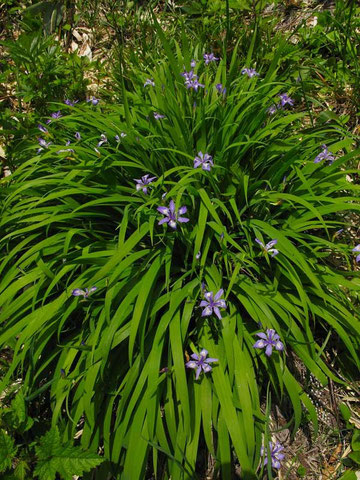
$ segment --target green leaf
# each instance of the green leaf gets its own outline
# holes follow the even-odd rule
[[[354,432],[351,442],[351,447],[353,451],[360,451],[360,430],[358,429],[357,428]]]
[[[15,469],[14,471],[14,475],[16,479],[21,480],[25,480],[28,478],[29,478],[28,472],[30,468],[26,461],[22,460],[20,460],[17,464]]]
[[[17,448],[14,443],[14,439],[9,436],[3,429],[0,429],[0,472],[4,472],[8,468],[10,468],[17,451]]]
[[[82,451],[80,447],[74,447],[70,445],[62,445],[57,427],[50,429],[39,441],[39,444],[35,447],[37,459],[36,469],[34,473],[39,476],[39,480],[55,480],[57,472],[66,480],[71,480],[74,475],[83,475],[84,472],[88,472],[92,469],[101,464],[105,459],[91,452]]]

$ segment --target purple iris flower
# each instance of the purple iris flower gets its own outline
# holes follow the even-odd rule
[[[123,138],[127,136],[128,135],[124,132],[121,132],[119,137],[119,135],[115,135],[115,139],[118,143],[121,139],[122,138]]]
[[[207,358],[208,352],[207,350],[203,349],[202,349],[199,355],[195,353],[192,354],[190,358],[194,359],[189,361],[185,364],[187,368],[197,369],[196,370],[196,379],[197,381],[199,377],[202,370],[205,373],[211,372],[212,368],[209,364],[209,363],[218,362],[218,359],[212,358]]]
[[[95,98],[93,95],[92,97],[87,100],[88,104],[89,102],[93,103],[91,104],[95,106],[99,103],[100,100]]]
[[[274,348],[279,351],[282,351],[284,348],[284,346],[280,339],[279,335],[272,329],[267,329],[266,334],[262,332],[256,334],[260,339],[253,346],[253,348],[263,348],[266,346],[265,354],[269,357],[272,353],[272,349]]]
[[[186,223],[190,220],[188,218],[180,216],[187,212],[187,207],[185,206],[179,208],[176,213],[175,204],[173,200],[171,200],[168,207],[161,206],[156,209],[162,214],[166,216],[158,222],[158,226],[164,223],[168,223],[171,228],[176,229],[177,227],[176,223],[178,222],[182,223]]]
[[[205,65],[207,65],[211,62],[219,60],[219,58],[215,57],[213,53],[207,54],[205,53],[203,56],[203,57],[205,61]]]
[[[269,448],[271,457],[271,461],[272,467],[276,469],[280,469],[281,468],[281,464],[280,462],[284,459],[285,455],[283,453],[279,453],[284,450],[284,448],[278,441],[274,446],[272,442],[269,442]],[[264,466],[267,465],[268,461],[267,454],[267,450],[263,447],[261,447],[261,456],[264,456]]]
[[[203,88],[206,86],[203,84],[199,83],[197,76],[193,80],[184,82],[187,89],[193,89],[197,92],[199,87]]]
[[[216,84],[215,88],[216,88],[218,92],[224,95],[226,94],[226,87],[222,87],[224,86],[220,83],[219,83],[217,84]]]
[[[196,67],[196,62],[193,58],[190,64],[191,67],[194,68]]]
[[[275,105],[272,105],[267,109],[267,113],[268,111],[269,115],[274,115],[272,114],[276,113],[277,109],[277,106]]]
[[[157,120],[165,118],[165,115],[160,114],[156,112],[153,113],[155,120]]]
[[[49,146],[50,146],[52,142],[47,142],[42,138],[38,138],[38,140],[40,147],[37,151],[37,153],[39,153],[45,148],[49,148]]]
[[[278,95],[280,99],[280,103],[279,107],[283,107],[287,104],[291,106],[295,105],[294,104],[294,100],[287,95],[287,93],[286,93]]]
[[[244,76],[244,74],[248,75],[249,78],[251,78],[255,76],[259,76],[259,73],[256,72],[255,69],[251,68],[244,68],[241,72]]]
[[[83,296],[84,298],[85,299],[89,297],[93,292],[97,290],[97,287],[94,286],[90,288],[91,289],[85,288],[85,290],[79,289],[75,289],[72,291],[72,295],[75,296]]]
[[[77,103],[78,103],[79,100],[72,101],[68,99],[65,99],[64,103],[69,106],[73,106],[72,107]]]
[[[106,136],[105,134],[101,134],[101,140],[98,142],[97,147],[100,147],[101,146],[108,141]]]
[[[141,179],[134,179],[135,182],[137,182],[136,189],[138,191],[142,189],[145,195],[146,193],[147,195],[148,191],[147,187],[152,181],[156,179],[156,177],[152,177],[148,178],[149,176],[149,174],[147,174],[143,176],[142,175]]]
[[[79,132],[76,132],[75,135],[76,140],[81,140],[81,136]]]
[[[199,251],[196,255],[196,259],[199,260],[201,257],[201,251]]]
[[[40,124],[38,124],[38,129],[43,133],[47,134],[48,132],[47,128]]]
[[[166,192],[162,194],[161,198],[164,199],[165,199],[166,195],[167,197],[167,192]]]
[[[194,168],[198,168],[201,164],[203,170],[210,171],[212,166],[214,165],[213,161],[212,156],[207,153],[204,154],[200,151],[196,157],[194,159]]]
[[[203,88],[206,86],[203,84],[199,83],[198,79],[198,75],[194,74],[193,69],[188,72],[185,71],[180,74],[185,78],[185,85],[187,89],[193,88],[196,92],[197,91],[199,87]]]
[[[314,163],[319,163],[323,160],[328,160],[330,163],[331,164],[335,161],[335,157],[333,156],[331,152],[328,151],[328,147],[324,144],[320,147],[322,147],[323,151],[315,157]]]
[[[179,74],[185,78],[185,81],[190,81],[196,77],[197,79],[197,75],[193,73],[195,72],[192,70],[188,71],[190,72],[185,71]]]
[[[358,253],[358,255],[356,257],[356,262],[360,262],[360,244],[359,244],[353,248],[352,251],[353,252]]]
[[[46,124],[50,124],[53,118],[54,119],[58,119],[62,117],[61,111],[58,111],[51,114],[52,119],[48,119],[46,122]]]
[[[213,292],[205,292],[204,295],[205,300],[201,300],[200,307],[205,307],[202,312],[202,316],[210,316],[214,312],[219,319],[223,319],[222,318],[219,308],[227,309],[225,300],[220,298],[223,294],[225,290],[221,289],[216,293],[215,297],[213,297]]]
[[[155,87],[155,82],[151,79],[146,79],[145,84],[144,82],[144,87],[148,86],[149,85]]]
[[[256,238],[255,240],[263,249],[265,251],[270,254],[271,254],[272,257],[276,256],[279,252],[277,249],[272,248],[273,246],[277,244],[277,239],[272,240],[265,245],[260,240]]]

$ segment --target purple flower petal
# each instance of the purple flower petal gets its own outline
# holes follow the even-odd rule
[[[169,213],[169,208],[164,206],[159,206],[161,207],[157,207],[157,210],[164,215],[168,215]]]
[[[275,240],[272,240],[266,244],[265,249],[268,250],[274,246],[276,243],[277,245],[278,240],[277,239],[273,239]]]
[[[197,362],[195,361],[190,361],[188,362],[184,365],[188,368],[197,368]]]
[[[266,348],[265,353],[268,357],[269,356],[272,354],[272,350],[273,346],[270,344],[268,344]]]
[[[205,374],[206,373],[207,373],[211,371],[212,369],[212,367],[210,365],[206,364],[205,363],[202,367],[202,368]]]
[[[200,303],[200,307],[207,307],[209,304],[210,303],[205,300],[202,300]]]
[[[264,347],[266,344],[265,340],[258,340],[253,346],[253,348],[264,348]]]
[[[224,291],[223,289],[220,289],[216,294],[214,298],[215,302],[216,301],[223,295]]]
[[[185,206],[181,207],[180,207],[178,211],[178,214],[181,215],[187,212],[187,207]]]
[[[169,204],[169,209],[171,213],[174,213],[175,211],[175,204],[173,200],[171,200]]]
[[[75,289],[72,291],[72,295],[75,296],[79,296],[84,295],[85,297],[85,291],[81,289]]]
[[[213,292],[206,292],[204,295],[205,299],[210,302],[214,301],[213,300]]]
[[[267,335],[263,332],[259,332],[261,333],[257,333],[256,335],[261,338],[265,340],[267,340]]]
[[[209,306],[207,306],[202,312],[202,316],[210,316],[212,313],[213,309]]]

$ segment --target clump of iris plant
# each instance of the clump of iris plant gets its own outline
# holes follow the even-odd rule
[[[318,154],[314,160],[314,163],[319,163],[324,160],[327,161],[329,161],[331,165],[335,160],[335,157],[333,156],[331,152],[328,151],[328,147],[324,144],[320,147],[323,149],[321,153]]]
[[[72,291],[72,295],[75,296],[83,296],[84,299],[88,298],[93,292],[97,290],[97,287],[94,286],[89,289],[87,288],[83,289],[85,290],[79,289],[75,289]]]
[[[248,75],[249,78],[251,78],[255,76],[259,76],[259,72],[258,74],[255,69],[251,68],[245,68],[241,71],[242,75]]]
[[[266,334],[262,332],[256,334],[260,339],[253,346],[253,348],[262,348],[266,347],[265,353],[267,356],[271,356],[273,348],[281,352],[284,348],[284,346],[280,339],[279,335],[272,329],[267,329]]]
[[[206,349],[202,349],[199,355],[195,353],[194,352],[191,356],[192,360],[189,361],[185,364],[187,368],[196,369],[196,375],[195,377],[197,381],[202,371],[205,373],[211,372],[212,368],[209,364],[210,363],[217,362],[218,360],[219,359],[211,358],[207,358],[208,352]]]
[[[217,61],[220,59],[216,57],[215,57],[213,53],[207,54],[205,53],[203,56],[205,63],[205,65],[207,65],[211,62]]]
[[[205,307],[202,312],[202,316],[209,316],[214,313],[219,319],[223,319],[220,312],[220,308],[227,309],[225,300],[221,298],[225,290],[221,289],[216,293],[215,297],[213,296],[213,292],[205,292],[204,295],[205,300],[201,300],[200,307]]]
[[[165,115],[160,114],[156,112],[153,113],[155,120],[157,120],[164,119],[165,117]]]
[[[162,214],[166,216],[158,222],[158,225],[161,225],[167,222],[171,228],[176,229],[177,227],[177,222],[182,223],[186,223],[190,220],[188,218],[180,216],[187,212],[187,207],[185,206],[180,207],[176,212],[175,204],[173,200],[170,200],[169,207],[161,206],[156,209]]]
[[[212,166],[214,165],[213,161],[212,156],[207,153],[204,154],[200,151],[196,157],[194,159],[194,168],[198,168],[200,165],[204,171],[210,171]]]
[[[142,175],[141,179],[135,179],[133,180],[137,183],[136,188],[137,191],[141,190],[141,188],[145,195],[146,194],[148,193],[148,189],[147,188],[152,182],[152,181],[156,179],[156,177],[150,177],[149,179],[150,174],[147,174],[143,176]]]
[[[144,82],[144,87],[148,86],[152,86],[155,87],[155,81],[154,83],[153,79],[146,79],[145,84]]]
[[[357,253],[356,260],[356,262],[360,262],[360,244],[359,244],[353,248],[352,251],[353,252]]]
[[[274,469],[280,469],[281,467],[281,462],[284,458],[286,456],[282,453],[281,452],[285,449],[284,448],[278,441],[274,446],[272,442],[269,442],[269,447],[271,458],[271,464]],[[268,464],[267,450],[263,447],[261,447],[261,456],[264,456],[264,466]]]
[[[269,253],[267,254],[271,254],[271,258],[272,257],[276,256],[279,252],[278,250],[273,248],[273,246],[277,244],[277,239],[274,239],[267,243],[266,245],[257,238],[254,240],[262,247],[263,251]]]

